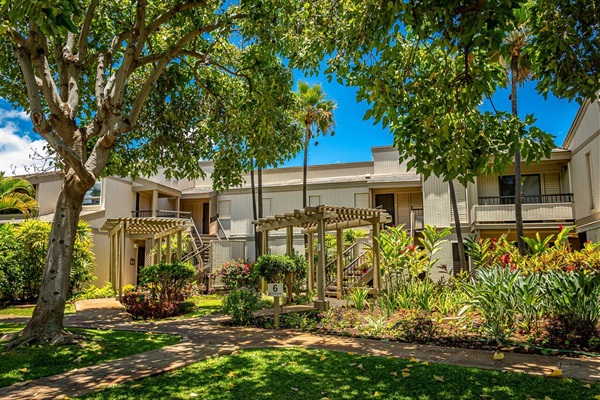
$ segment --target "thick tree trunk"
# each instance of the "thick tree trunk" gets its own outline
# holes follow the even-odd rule
[[[453,183],[453,181],[449,181],[449,186],[451,202],[454,216],[455,227],[458,245],[458,249],[461,268],[463,271],[467,269],[466,258],[462,233],[460,218],[458,211],[458,207],[456,197],[455,189]]]
[[[64,310],[67,297],[74,244],[85,191],[81,187],[75,188],[70,179],[66,179],[58,198],[50,234],[47,258],[43,273],[39,297],[31,319],[20,335],[26,340],[30,338],[34,340],[53,341],[59,339],[64,335],[63,324]]]
[[[515,154],[515,215],[518,249],[521,254],[525,254],[525,243],[523,239],[524,233],[524,228],[522,210],[522,195],[521,166],[520,141],[518,137],[517,140]],[[511,57],[511,98],[512,114],[518,118],[517,88],[518,82],[519,56],[513,54]]]

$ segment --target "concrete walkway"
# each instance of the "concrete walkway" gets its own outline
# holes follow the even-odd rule
[[[283,347],[292,346],[341,351],[380,356],[389,356],[407,358],[413,357],[424,361],[514,372],[523,372],[535,375],[546,375],[555,369],[562,369],[563,376],[585,380],[600,380],[600,361],[596,360],[506,353],[503,361],[493,360],[493,352],[488,351],[388,342],[304,333],[220,326],[219,322],[225,322],[226,317],[213,317],[139,324],[132,324],[128,322],[108,323],[104,321],[91,322],[85,311],[81,311],[79,320],[67,320],[68,326],[106,328],[178,334],[184,335],[184,341],[176,345],[29,382],[0,389],[0,399],[47,399],[71,397],[121,383],[177,369],[211,356],[229,353],[237,349],[267,347]]]

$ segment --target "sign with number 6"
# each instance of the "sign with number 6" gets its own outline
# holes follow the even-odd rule
[[[276,297],[283,297],[285,296],[283,283],[268,283],[267,286],[267,293],[269,296]]]

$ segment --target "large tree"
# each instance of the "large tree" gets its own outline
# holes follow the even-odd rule
[[[297,4],[296,13],[277,14],[279,31],[268,33],[285,37],[292,63],[315,71],[320,68],[322,57],[329,57],[327,71],[342,83],[358,87],[357,99],[366,101],[372,106],[365,116],[390,127],[402,159],[411,159],[409,165],[426,176],[432,173],[450,181],[455,178],[466,183],[485,170],[501,174],[515,162],[515,154],[530,162],[548,154],[553,144],[551,137],[533,126],[534,118],[530,115],[520,118],[511,110],[484,113],[479,106],[508,83],[502,67],[493,56],[503,45],[503,40],[519,26],[519,10],[525,7],[531,10],[532,20],[527,39],[531,46],[524,50],[530,57],[540,92],[546,94],[550,91],[559,96],[568,98],[593,97],[600,86],[600,44],[598,36],[598,12],[596,2],[581,1],[565,2],[559,0],[537,1],[462,0],[405,2],[351,0],[334,4],[324,1]],[[289,15],[303,15],[300,19]]]
[[[46,140],[56,156],[63,175],[63,186],[57,201],[39,299],[30,322],[19,335],[20,341],[64,339],[63,318],[76,229],[85,192],[104,174],[151,175],[164,166],[167,177],[193,177],[203,174],[198,165],[198,159],[215,159],[213,178],[217,189],[241,183],[241,173],[248,164],[245,149],[247,118],[239,118],[240,113],[261,111],[245,109],[249,94],[262,88],[273,104],[279,101],[291,90],[292,81],[290,72],[272,53],[272,43],[264,43],[255,35],[268,29],[272,21],[249,14],[260,12],[258,6],[211,0],[188,1],[180,0],[9,0],[0,3],[0,50],[4,56],[0,62],[0,96],[30,113],[34,131]],[[268,126],[269,113],[260,115]]]

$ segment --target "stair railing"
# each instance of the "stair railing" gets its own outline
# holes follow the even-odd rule
[[[343,281],[344,285],[343,292],[345,292],[356,284],[373,266],[368,265],[369,259],[366,251],[361,253],[358,257],[354,258],[344,269],[343,274]],[[328,284],[327,286],[337,283],[334,281]]]
[[[220,230],[223,234],[223,235],[228,242],[229,238],[219,218],[216,219],[217,223],[217,238],[220,239],[221,239],[219,232]]]
[[[327,287],[331,284],[336,282],[337,274],[337,267],[336,269],[337,261],[337,257],[326,264],[325,270],[326,272],[326,282],[328,282]],[[354,252],[356,247],[356,243],[354,243],[344,250],[342,254],[343,264],[345,268],[354,258]]]

